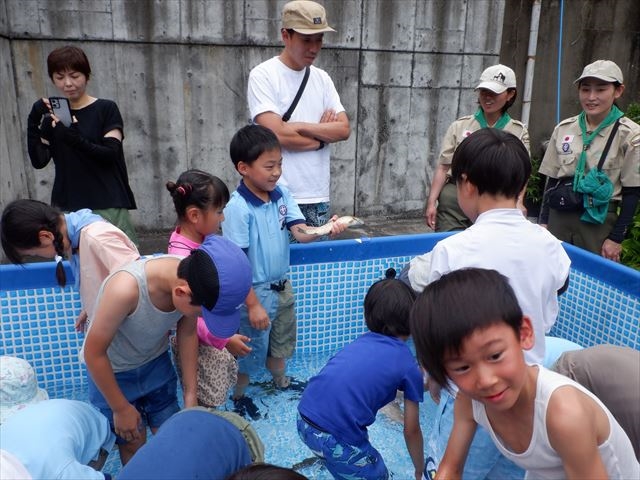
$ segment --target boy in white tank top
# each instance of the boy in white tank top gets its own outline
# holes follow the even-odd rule
[[[527,478],[545,479],[558,478],[576,479],[593,478],[640,478],[640,468],[629,438],[601,401],[582,386],[539,365],[527,365],[523,353],[534,345],[534,336],[531,319],[523,314],[506,277],[493,270],[470,268],[453,271],[427,286],[414,305],[411,317],[411,324],[418,360],[436,382],[445,388],[452,381],[459,389],[455,402],[454,425],[445,454],[436,474],[436,479],[461,478],[469,446],[479,423],[485,428],[502,454],[527,471]]]

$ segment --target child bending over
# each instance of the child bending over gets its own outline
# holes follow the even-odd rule
[[[137,247],[122,230],[108,222],[88,209],[65,213],[57,208],[36,200],[23,199],[12,202],[5,207],[2,216],[0,232],[2,247],[11,263],[22,264],[25,256],[34,256],[57,260],[56,274],[58,282],[61,286],[66,286],[66,276],[62,262],[64,258],[68,258],[75,278],[75,288],[79,290],[82,308],[76,323],[76,330],[84,332],[86,321],[92,318],[97,293],[101,283],[114,270],[140,257]]]
[[[537,479],[640,478],[640,468],[629,439],[614,417],[598,398],[579,384],[540,365],[526,363],[523,351],[532,348],[535,339],[531,319],[523,313],[507,278],[493,270],[471,268],[454,271],[429,285],[416,301],[411,313],[411,325],[419,361],[439,385],[445,388],[450,380],[459,388],[454,407],[454,425],[445,454],[436,474],[436,479],[461,478],[468,449],[478,424],[484,427],[501,453],[527,471],[527,477]]]
[[[415,480],[421,480],[424,465],[422,432],[419,423],[419,403],[423,401],[423,379],[417,363],[406,343],[410,335],[409,314],[415,298],[414,292],[404,283],[393,278],[396,273],[392,270],[391,277],[374,283],[368,291],[364,301],[364,316],[369,331],[337,353],[309,383],[304,392],[298,407],[299,415],[297,423],[298,433],[305,444],[324,461],[329,472],[337,479],[388,479],[388,471],[380,454],[369,442],[367,429],[375,420],[378,410],[394,399],[398,390],[404,391],[404,433],[405,441],[415,469]]]
[[[202,315],[209,330],[218,335],[222,332],[237,330],[239,323],[238,307],[245,299],[250,287],[251,269],[244,253],[230,242],[219,236],[211,235],[188,258],[166,255],[145,258],[131,263],[112,274],[102,283],[96,304],[96,312],[86,337],[84,353],[89,375],[89,399],[109,420],[118,438],[121,460],[124,465],[146,441],[146,422],[154,433],[166,419],[178,411],[176,374],[168,353],[168,332],[175,328],[179,347],[185,407],[197,406],[197,349],[196,318]]]

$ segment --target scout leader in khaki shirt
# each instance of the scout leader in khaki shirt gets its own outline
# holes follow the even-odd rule
[[[447,168],[447,181],[442,187],[437,198],[438,206],[436,217],[437,231],[444,231],[459,230],[473,224],[464,214],[457,203],[457,191],[455,185],[450,183],[448,179],[451,173],[451,165],[454,152],[458,145],[473,132],[480,130],[481,126],[474,115],[467,115],[456,120],[448,128],[443,140],[437,168]],[[519,138],[523,143],[529,152],[529,136],[526,126],[518,120],[510,119],[503,129]],[[518,208],[523,209],[523,194],[518,198]],[[432,192],[427,192],[428,204]],[[430,188],[434,188],[433,180]]]
[[[602,167],[614,186],[612,201],[620,201],[622,197],[622,187],[640,187],[640,126],[626,117],[622,117],[616,134],[613,139],[608,155]],[[555,128],[540,167],[539,172],[551,178],[559,178],[574,175],[583,146],[581,133],[577,115],[560,122]],[[613,126],[611,125],[598,132],[587,151],[585,173],[597,166]]]
[[[539,221],[543,225],[547,224],[551,232],[558,238],[615,261],[619,261],[619,247],[611,253],[610,249],[605,252],[603,245],[607,239],[618,245],[622,242],[637,205],[637,193],[629,192],[633,197],[623,201],[624,207],[618,216],[617,207],[623,197],[623,188],[636,190],[640,188],[640,125],[623,116],[602,168],[613,184],[613,190],[609,212],[603,224],[592,224],[580,220],[582,212],[562,212],[549,209],[545,197]],[[554,130],[540,168],[538,172],[554,179],[574,175],[583,147],[583,142],[577,115],[559,123]],[[600,131],[592,141],[587,151],[585,172],[597,167],[603,150],[614,125],[610,125]]]
[[[472,133],[482,128],[473,114],[461,117],[452,123],[447,130],[443,139],[440,155],[438,161],[439,165],[449,165],[448,176],[451,171],[450,167],[455,149],[464,139]],[[521,122],[512,118],[506,125],[503,130],[512,134],[519,138],[525,146],[528,152],[530,152],[530,143],[528,130],[525,125]]]

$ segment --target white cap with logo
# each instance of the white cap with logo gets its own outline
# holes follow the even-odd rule
[[[573,83],[578,83],[585,78],[594,78],[602,80],[606,82],[614,83],[615,82],[623,84],[623,75],[621,70],[615,62],[608,60],[598,60],[584,67],[582,74]]]
[[[335,30],[328,25],[325,10],[323,6],[313,1],[307,0],[294,0],[284,5],[282,15],[282,28],[287,29],[292,29],[296,32],[301,34],[310,35],[326,32],[335,32]]]
[[[486,89],[498,94],[500,94],[510,88],[516,88],[516,77],[514,71],[510,68],[501,64],[499,64],[487,68],[482,73],[480,77],[480,82],[475,89]]]

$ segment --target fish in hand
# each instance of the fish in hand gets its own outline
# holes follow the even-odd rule
[[[364,222],[360,219],[356,217],[352,216],[342,216],[319,227],[296,226],[297,230],[303,234],[320,236],[327,235],[331,233],[332,225],[335,222],[337,222],[347,226],[348,227],[352,227],[364,225]]]

